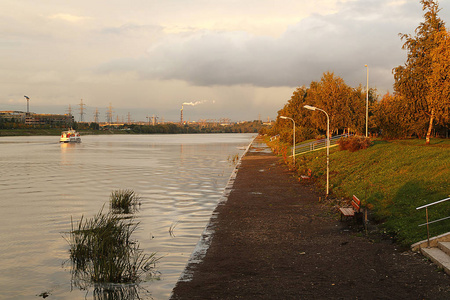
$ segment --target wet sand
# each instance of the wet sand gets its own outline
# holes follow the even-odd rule
[[[217,207],[208,227],[213,232],[209,247],[199,262],[193,257],[185,272],[193,275],[191,279],[178,281],[170,299],[450,299],[450,278],[417,253],[400,251],[391,241],[374,236],[365,237],[364,233],[349,229],[349,222],[340,222],[337,210],[318,201],[323,195],[315,190],[313,185],[299,182],[280,160],[261,145],[255,144],[242,160],[228,200]]]

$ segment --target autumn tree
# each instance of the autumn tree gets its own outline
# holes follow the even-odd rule
[[[364,124],[365,112],[365,97],[361,87],[354,89],[347,85],[342,78],[335,76],[333,72],[325,72],[319,82],[312,82],[308,91],[307,104],[315,106],[324,110],[330,115],[330,131],[335,132],[342,131],[347,128],[350,128],[354,131],[362,132],[362,124]],[[311,119],[313,125],[322,130],[326,130],[326,117],[322,113],[316,112]]]
[[[326,132],[326,116],[322,113],[309,111],[302,107],[306,105],[315,106],[327,112],[330,117],[330,128],[331,132],[341,132],[348,129],[354,132],[362,133],[365,125],[365,102],[366,96],[361,85],[357,88],[353,88],[347,85],[342,78],[336,76],[331,72],[325,72],[320,80],[311,82],[309,89],[303,86],[296,89],[291,98],[278,113],[278,116],[285,116],[294,119],[296,126],[296,141],[300,141],[312,138],[320,132]],[[270,135],[280,134],[282,140],[288,142],[292,142],[292,121],[277,118],[276,124],[271,130]],[[375,90],[371,89],[369,92],[369,97],[370,107],[376,100]]]
[[[285,105],[278,113],[279,116],[284,116],[288,117],[293,118],[296,123],[299,127],[301,125],[305,125],[305,112],[300,109],[306,102],[307,94],[308,89],[304,86],[296,88],[291,97]]]
[[[427,101],[432,111],[431,116],[435,118],[438,124],[448,124],[450,120],[450,33],[447,31],[442,31],[437,34],[436,40],[438,45],[431,51],[431,65],[432,71],[429,77],[427,78],[430,89],[427,97]],[[434,120],[430,117],[430,124],[429,131],[426,138],[429,138],[430,128]]]
[[[301,141],[312,138],[315,133],[308,125],[309,121],[308,117],[311,116],[302,108],[306,103],[308,89],[304,86],[296,88],[291,97],[281,110],[278,111],[278,116],[285,116],[291,118],[295,121],[296,129],[296,141],[300,142]],[[273,132],[280,135],[283,140],[289,143],[292,143],[292,121],[278,118],[273,129]]]
[[[436,110],[436,101],[440,101],[435,98],[433,92],[437,87],[432,88],[431,85],[436,84],[436,80],[429,79],[433,77],[433,61],[438,63],[439,59],[433,59],[433,55],[438,55],[437,46],[438,48],[440,33],[446,31],[444,22],[438,16],[439,9],[438,3],[432,0],[420,0],[423,6],[424,16],[424,21],[415,29],[415,36],[407,34],[401,34],[401,39],[405,41],[402,48],[407,50],[407,60],[404,66],[399,66],[393,69],[395,81],[394,86],[395,95],[405,102],[405,112],[410,118],[410,126],[416,126],[416,133],[420,136],[426,134],[427,138],[426,143],[428,143],[436,116],[443,110]]]
[[[407,104],[400,96],[387,93],[382,97],[381,101],[374,103],[372,110],[374,127],[386,138],[402,138],[407,137],[414,133],[417,129],[413,127],[414,121],[409,114],[405,113],[408,109]]]

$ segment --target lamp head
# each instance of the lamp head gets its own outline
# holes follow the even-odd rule
[[[316,109],[316,107],[308,105],[304,105],[303,107],[310,110],[315,111]]]
[[[281,119],[286,119],[288,118],[284,116],[280,116]]]

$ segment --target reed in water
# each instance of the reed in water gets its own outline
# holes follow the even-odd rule
[[[82,285],[88,283],[135,283],[140,281],[141,275],[155,272],[155,264],[158,260],[156,253],[146,254],[139,247],[139,243],[131,238],[132,235],[139,223],[135,222],[134,218],[123,218],[118,215],[111,212],[105,213],[101,210],[97,215],[90,219],[81,218],[75,228],[72,220],[72,230],[67,239],[70,246],[70,258],[73,268],[73,274],[77,282]]]

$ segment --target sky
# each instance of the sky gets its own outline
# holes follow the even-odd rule
[[[320,80],[324,72],[333,72],[352,87],[366,86],[367,66],[369,70],[369,87],[377,89],[380,95],[393,91],[392,69],[405,63],[407,56],[398,33],[412,34],[423,19],[423,11],[419,0],[149,0],[44,0],[3,0],[0,15],[0,110],[14,110],[27,111],[25,95],[29,97],[30,112],[67,114],[70,106],[76,121],[80,120],[80,101],[84,103],[84,121],[93,121],[96,108],[100,122],[105,121],[108,107],[112,107],[114,119],[140,121],[145,121],[154,116],[160,121],[179,121],[182,106],[184,120],[188,121],[229,119],[233,121],[274,119],[297,88]],[[450,0],[441,0],[439,15],[450,28]]]

